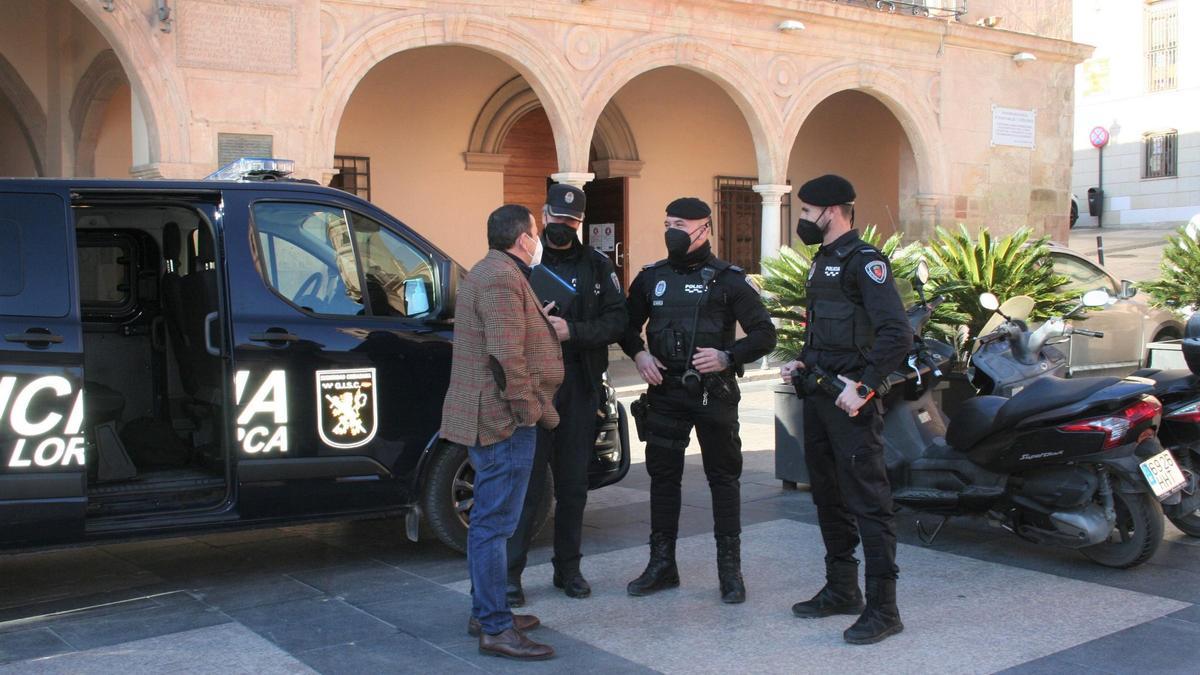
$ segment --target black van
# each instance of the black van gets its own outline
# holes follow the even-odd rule
[[[464,448],[439,441],[440,411],[449,376],[455,287],[463,272],[450,258],[395,218],[349,193],[299,181],[127,181],[56,179],[0,179],[0,546],[11,548],[105,537],[154,534],[321,518],[405,514],[406,535],[415,540],[422,525],[451,547],[464,551],[472,494],[472,474]],[[610,390],[597,419],[598,433],[591,475],[593,489],[618,481],[629,469],[627,417]]]

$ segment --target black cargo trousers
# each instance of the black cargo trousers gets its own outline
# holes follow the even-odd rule
[[[826,548],[826,563],[846,562],[857,564],[854,552],[861,540],[866,562],[865,576],[896,579],[898,574],[893,502],[883,451],[883,406],[877,397],[867,402],[854,418],[835,405],[835,398],[822,391],[806,396],[803,403],[804,446],[813,500],[817,508],[819,525]]]
[[[740,479],[743,464],[738,413],[740,397],[735,377],[730,372],[705,376],[705,389],[710,393],[688,393],[677,377],[665,375],[663,384],[649,387],[647,392],[649,435],[646,439],[646,467],[651,479],[651,531],[677,536],[681,505],[681,482],[685,463],[684,456],[693,426],[700,446],[704,471],[711,490],[715,536],[740,535]],[[724,379],[723,386],[713,386],[715,377]]]
[[[564,363],[564,380],[556,395],[554,405],[561,419],[558,427],[551,431],[540,429],[529,486],[518,525],[507,544],[508,578],[514,582],[521,577],[526,564],[539,504],[546,497],[544,487],[547,468],[551,469],[554,480],[555,507],[554,522],[554,563],[556,567],[576,565],[581,558],[583,516],[586,505],[589,484],[588,469],[594,453],[598,425],[599,395],[582,362],[577,360]]]

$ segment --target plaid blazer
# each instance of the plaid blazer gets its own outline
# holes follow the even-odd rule
[[[553,329],[541,311],[539,301],[516,263],[504,252],[490,249],[486,256],[472,268],[459,288],[456,309],[451,377],[443,407],[441,437],[466,446],[489,445],[509,438],[518,426],[539,425],[550,430],[558,425],[559,417],[553,406],[553,398],[563,379],[562,350]]]

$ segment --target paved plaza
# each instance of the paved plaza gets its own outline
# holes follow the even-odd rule
[[[555,646],[560,656],[549,662],[521,664],[479,655],[464,631],[469,605],[466,560],[434,541],[407,542],[399,519],[332,523],[106,545],[8,556],[0,560],[0,673],[474,673],[478,672],[705,673],[829,672],[950,673],[1021,672],[1195,673],[1200,650],[1200,540],[1189,539],[1168,525],[1167,540],[1151,562],[1128,572],[1102,568],[1069,551],[1032,546],[983,523],[953,520],[931,547],[920,544],[912,514],[900,518],[900,601],[906,632],[879,645],[853,648],[840,640],[851,616],[806,621],[791,617],[790,604],[807,597],[822,584],[821,544],[809,493],[784,490],[773,472],[774,421],[771,382],[746,383],[742,409],[746,465],[743,483],[744,567],[749,596],[745,605],[723,606],[718,597],[709,495],[695,445],[689,449],[679,550],[682,587],[647,598],[628,598],[623,587],[645,564],[649,482],[637,447],[629,476],[620,484],[592,493],[586,518],[584,571],[595,589],[589,600],[571,600],[550,587],[549,531],[541,533],[525,579],[529,610],[545,623],[535,636]]]

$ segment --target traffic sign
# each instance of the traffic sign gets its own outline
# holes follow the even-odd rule
[[[1096,126],[1090,131],[1089,138],[1090,141],[1093,146],[1098,149],[1103,148],[1109,142],[1110,136],[1108,130],[1100,126]]]

